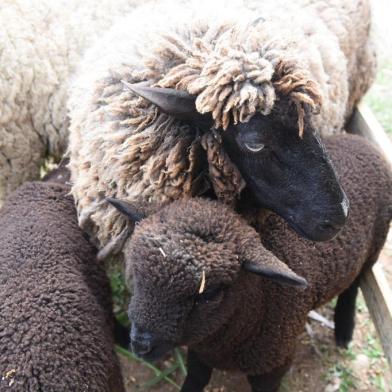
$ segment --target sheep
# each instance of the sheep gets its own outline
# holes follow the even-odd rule
[[[305,240],[289,229],[284,221],[273,212],[263,217],[258,233],[241,217],[220,202],[199,198],[181,199],[158,210],[144,220],[124,201],[107,199],[131,219],[140,220],[125,248],[126,276],[128,280],[133,279],[133,295],[129,309],[129,317],[132,321],[131,346],[135,353],[145,359],[154,360],[176,345],[188,345],[188,375],[182,388],[184,392],[200,392],[207,384],[213,368],[242,371],[247,375],[253,391],[277,391],[282,377],[289,367],[293,357],[297,338],[304,328],[308,312],[339,295],[335,311],[335,336],[337,345],[346,346],[351,339],[354,327],[355,301],[361,274],[375,263],[385,240],[392,217],[392,174],[389,166],[377,150],[358,136],[343,135],[326,141],[345,189],[351,200],[351,213],[345,227],[336,238],[328,242],[316,243]]]
[[[93,391],[124,392],[118,361],[114,351],[113,330],[113,318],[109,284],[102,265],[96,262],[96,249],[90,244],[85,235],[78,227],[73,199],[69,195],[69,187],[53,182],[54,176],[49,182],[32,182],[26,183],[9,196],[0,212],[0,391]]]
[[[165,202],[207,191],[228,204],[235,205],[248,187],[259,206],[267,207],[278,213],[307,238],[321,241],[333,237],[344,225],[348,203],[341,190],[315,133],[327,134],[341,131],[354,106],[373,81],[375,59],[369,35],[370,11],[368,1],[309,0],[283,1],[190,1],[183,7],[177,2],[163,1],[153,7],[148,4],[139,8],[114,25],[110,32],[87,51],[70,91],[70,167],[72,174],[72,193],[76,201],[80,225],[108,255],[111,248],[119,249],[128,229],[124,220],[104,202],[105,195],[133,201],[142,197],[145,201]]]
[[[119,0],[114,3],[109,0],[100,1],[96,0],[83,1],[73,0],[54,1],[50,0],[5,0],[1,2],[0,18],[1,22],[0,37],[0,94],[1,98],[0,113],[0,206],[8,193],[15,189],[25,181],[39,178],[40,166],[48,155],[59,159],[66,149],[68,136],[68,121],[66,109],[67,93],[67,86],[84,51],[125,12],[130,12],[142,0]]]

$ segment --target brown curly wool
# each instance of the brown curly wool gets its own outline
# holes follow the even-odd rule
[[[207,157],[210,181],[217,197],[228,204],[232,204],[245,186],[245,182],[238,170],[230,161],[222,146],[221,139],[221,135],[217,132],[214,131],[203,135],[202,144],[207,153]]]
[[[62,392],[69,391],[124,392],[120,369],[114,349],[112,302],[109,282],[102,265],[96,262],[96,251],[78,226],[73,199],[69,194],[69,187],[51,181],[63,181],[66,177],[60,177],[61,172],[57,171],[47,178],[50,182],[27,182],[9,196],[0,212],[0,391],[25,392]]]
[[[298,69],[298,65],[282,58],[274,67],[274,62],[260,56],[256,49],[260,46],[258,24],[251,23],[237,32],[236,27],[228,26],[217,31],[215,36],[207,38],[213,41],[215,45],[207,44],[200,39],[194,41],[196,49],[191,52],[191,57],[187,57],[184,62],[172,68],[156,85],[160,87],[173,88],[187,91],[191,94],[197,95],[196,106],[199,113],[210,113],[214,121],[214,128],[226,130],[230,123],[247,122],[257,111],[267,116],[272,111],[277,95],[281,94],[290,97],[297,105],[299,116],[299,130],[302,135],[303,129],[304,106],[309,106],[316,114],[321,104],[321,95],[319,91],[319,87],[304,70]],[[170,40],[171,44],[176,46],[177,52],[186,54],[186,47],[184,43],[177,40]],[[238,49],[229,46],[237,46],[233,42],[233,35],[238,42]],[[246,49],[239,44],[250,41]]]
[[[103,201],[106,195],[132,201],[138,200],[168,202],[192,193],[198,178],[205,177],[219,198],[229,204],[237,199],[244,185],[243,179],[221,147],[221,134],[228,124],[248,121],[256,111],[268,115],[284,96],[296,106],[298,111],[298,132],[302,132],[305,111],[309,114],[315,128],[323,135],[340,132],[353,107],[370,85],[374,74],[374,54],[369,39],[369,1],[341,0],[266,0],[202,1],[190,0],[175,1],[165,0],[153,6],[147,4],[134,11],[120,22],[87,53],[71,89],[69,105],[71,122],[70,147],[69,151],[73,185],[72,192],[77,204],[80,224],[103,246],[122,238],[127,229],[125,221]],[[214,118],[214,128],[195,129],[157,110],[155,106],[126,89],[122,81],[177,89],[196,95],[196,109],[201,113],[208,113]]]

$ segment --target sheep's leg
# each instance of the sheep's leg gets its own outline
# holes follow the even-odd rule
[[[262,375],[248,376],[248,381],[251,386],[253,392],[277,392],[281,383],[283,377],[290,367],[291,360],[289,363],[282,366],[273,370],[272,372],[268,373]]]
[[[358,292],[359,282],[358,278],[349,288],[339,295],[334,315],[335,327],[335,341],[338,346],[347,348],[349,343],[352,339],[355,323],[355,309],[356,299]]]
[[[212,372],[212,368],[208,366],[204,363],[198,358],[197,354],[190,350],[189,349],[187,359],[187,367],[188,373],[180,392],[202,392],[204,388],[209,382]]]

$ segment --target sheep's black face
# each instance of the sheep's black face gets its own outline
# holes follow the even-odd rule
[[[280,96],[280,101],[269,116],[257,114],[247,123],[232,125],[223,133],[225,149],[231,159],[235,163],[260,206],[268,208],[280,215],[300,234],[309,239],[316,241],[325,241],[333,238],[345,224],[348,212],[348,201],[336,177],[334,170],[322,144],[306,118],[303,139],[299,136],[297,111],[286,98]],[[197,112],[195,105],[196,96],[190,95],[184,91],[174,89],[147,87],[145,83],[133,84],[123,82],[128,89],[159,107],[162,112],[169,114],[202,129],[208,129],[212,124],[212,119]]]
[[[273,112],[269,117],[257,114],[249,122],[231,126],[224,133],[224,146],[229,156],[238,168],[259,205],[272,210],[283,217],[298,233],[311,240],[318,241],[324,241],[333,238],[345,224],[348,211],[348,200],[338,181],[335,172],[322,143],[314,131],[309,126],[305,126],[303,137],[299,137],[296,119],[291,119]]]

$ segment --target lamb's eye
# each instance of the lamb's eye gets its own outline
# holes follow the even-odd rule
[[[245,142],[244,144],[247,149],[252,152],[256,153],[261,151],[265,146],[264,144],[260,143],[252,143],[248,142],[248,143]]]
[[[208,303],[208,302],[216,300],[223,292],[223,291],[222,287],[216,287],[218,288],[213,288],[205,290],[203,293],[196,295],[195,299],[195,303],[198,304]]]

